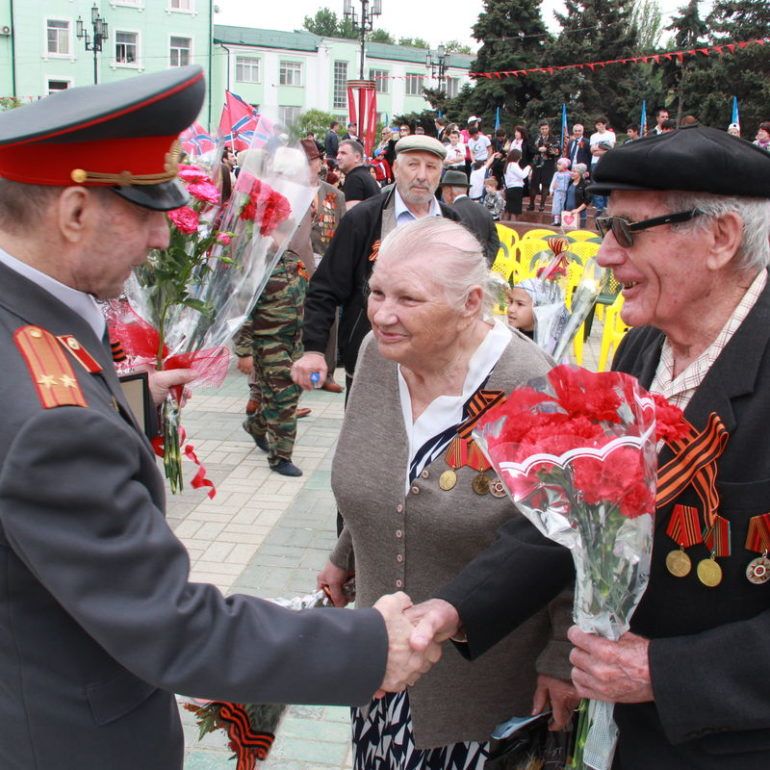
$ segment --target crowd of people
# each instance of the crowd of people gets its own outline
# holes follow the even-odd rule
[[[510,717],[549,712],[553,731],[567,728],[581,696],[616,703],[617,770],[765,770],[770,742],[770,666],[769,453],[766,442],[770,381],[770,133],[764,123],[754,145],[716,129],[690,125],[669,130],[661,113],[658,136],[617,144],[604,119],[588,139],[577,126],[564,154],[545,123],[531,144],[524,129],[485,138],[474,115],[463,139],[467,163],[484,170],[480,190],[458,159],[456,128],[437,119],[435,137],[401,128],[381,144],[392,149],[392,183],[374,187],[353,125],[339,142],[303,141],[314,200],[272,277],[239,352],[244,372],[259,370],[252,435],[273,469],[294,476],[291,428],[283,430],[300,392],[331,381],[336,335],[345,369],[347,408],[331,471],[338,512],[338,540],[318,579],[336,607],[297,613],[249,595],[223,596],[214,586],[190,582],[188,553],[166,523],[164,490],[152,447],[132,416],[104,343],[105,321],[94,300],[117,296],[130,270],[170,242],[165,212],[187,202],[168,150],[201,109],[206,90],[201,68],[192,66],[57,94],[0,116],[0,347],[5,367],[0,389],[8,407],[0,424],[0,767],[17,770],[39,767],[182,770],[183,737],[174,693],[245,703],[335,703],[351,705],[354,770],[482,770],[490,764],[492,727]],[[540,286],[523,285],[510,294],[509,325],[490,314],[489,262],[482,226],[462,217],[471,205],[492,221],[509,180],[523,180],[510,164],[530,166],[530,205],[544,205],[548,192],[580,215],[593,195],[609,215],[596,220],[603,239],[597,259],[623,286],[623,320],[632,326],[612,364],[684,410],[693,440],[660,450],[660,463],[682,462],[675,491],[658,508],[649,583],[627,634],[611,641],[570,626],[573,562],[568,551],[540,535],[507,499],[504,486],[464,430],[478,404],[550,371],[554,361],[535,344]],[[728,535],[671,527],[683,509],[705,519],[707,505]],[[670,569],[671,550],[710,564],[708,573]],[[144,165],[136,172],[115,166],[115,141]],[[321,180],[322,167],[345,174],[346,191]],[[356,609],[343,611],[355,577]],[[717,442],[708,435],[715,418],[723,428]]]

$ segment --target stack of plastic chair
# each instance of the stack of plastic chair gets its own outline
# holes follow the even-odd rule
[[[630,327],[623,322],[620,315],[623,304],[623,297],[619,293],[613,304],[606,308],[603,331],[598,362],[598,371],[607,371],[611,364],[612,358],[619,344]]]
[[[528,230],[522,237],[522,240],[539,239],[543,239],[552,236],[558,236],[559,233],[551,229],[541,228]]]
[[[587,230],[575,230],[566,232],[565,235],[567,239],[573,242],[580,242],[598,238],[598,234],[596,232]]]
[[[500,274],[507,282],[515,281],[517,277],[518,267],[518,261],[516,247],[507,245],[501,242],[500,250],[491,268],[491,270]]]
[[[583,277],[584,265],[582,261],[573,260],[568,263],[567,272],[564,282],[564,289],[565,305],[570,312],[572,308],[572,300],[574,292]],[[584,322],[577,331],[573,340],[572,345],[573,355],[577,364],[582,365],[583,357],[584,335]]]
[[[553,254],[547,241],[524,237],[516,246],[518,266],[516,277],[517,281],[536,277],[537,271],[539,267],[544,266],[553,258]],[[532,263],[533,258],[542,252],[544,253],[533,266]]]
[[[568,243],[566,251],[580,258],[581,262],[584,264],[590,259],[596,256],[601,245],[590,241],[580,241]]]

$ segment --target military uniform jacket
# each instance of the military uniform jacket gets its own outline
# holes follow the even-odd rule
[[[51,295],[8,268],[0,264],[0,397],[4,406],[0,430],[0,766],[5,770],[171,770],[182,767],[183,739],[174,692],[192,696],[248,702],[363,703],[381,683],[387,647],[384,625],[377,612],[321,611],[294,613],[247,596],[223,597],[213,586],[189,583],[189,555],[164,520],[164,485],[150,446],[131,419],[108,354],[87,323]],[[73,334],[101,365],[102,373],[91,374],[73,360],[74,377],[87,405],[43,409],[31,374],[12,339],[16,329],[31,324],[57,335]]]
[[[343,306],[338,338],[346,371],[352,375],[361,343],[370,328],[366,313],[366,288],[381,237],[384,208],[394,205],[395,186],[390,191],[368,199],[358,204],[343,217],[321,263],[311,279],[306,297],[303,341],[305,350],[324,353],[338,306]],[[459,215],[441,203],[442,216],[457,221]]]
[[[770,419],[770,284],[707,374],[684,414],[701,431],[710,412],[717,411],[730,435],[718,467],[719,513],[731,521],[733,556],[719,560],[725,574],[719,587],[709,589],[700,584],[693,573],[684,579],[672,577],[665,569],[665,556],[675,545],[665,533],[671,507],[660,510],[657,516],[650,584],[631,622],[631,631],[650,638],[650,666],[655,702],[615,707],[615,718],[621,731],[616,764],[623,770],[755,770],[766,767],[770,756],[770,698],[766,695],[770,672],[770,583],[751,585],[744,576],[747,563],[757,555],[744,549],[749,518],[770,511],[770,445],[766,439]],[[470,641],[466,654],[477,656],[552,596],[571,571],[571,558],[566,550],[542,538],[532,527],[516,529],[515,522],[505,528],[496,544],[439,594],[459,609]],[[615,357],[614,368],[637,376],[645,387],[651,386],[664,339],[661,331],[646,326],[630,331]],[[674,503],[700,505],[690,487]],[[702,545],[689,550],[694,563],[707,555]],[[666,448],[658,459],[662,465],[671,457]]]

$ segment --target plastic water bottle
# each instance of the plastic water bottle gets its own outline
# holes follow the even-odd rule
[[[320,372],[315,371],[310,374],[310,379],[313,389],[321,389],[321,381]]]

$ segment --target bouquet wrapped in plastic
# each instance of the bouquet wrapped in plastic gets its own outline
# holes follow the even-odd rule
[[[594,373],[565,364],[555,368],[546,376],[512,392],[504,402],[491,409],[476,425],[472,435],[492,465],[516,506],[545,536],[570,549],[576,569],[574,620],[581,629],[615,641],[629,629],[630,619],[647,586],[651,558],[656,487],[656,441],[676,438],[686,429],[681,411],[643,390],[634,377],[618,372]],[[613,704],[590,700],[581,715],[572,766],[609,770],[618,733],[612,718]]]
[[[308,182],[307,163],[303,151],[281,146],[274,150],[250,149],[227,207],[220,206],[218,189],[204,168],[184,165],[179,174],[192,196],[192,204],[168,213],[171,240],[167,249],[153,251],[146,263],[135,270],[125,287],[126,301],[114,303],[109,314],[111,338],[121,341],[127,366],[150,365],[159,369],[192,368],[196,375],[191,385],[219,385],[226,374],[229,361],[227,343],[242,326],[254,306],[273,269],[310,204],[313,194]],[[162,408],[162,438],[156,444],[173,492],[179,492],[183,485],[181,465],[182,454],[197,462],[190,444],[185,446],[180,426],[180,392],[170,394]],[[192,486],[213,485],[202,477],[199,469]]]

